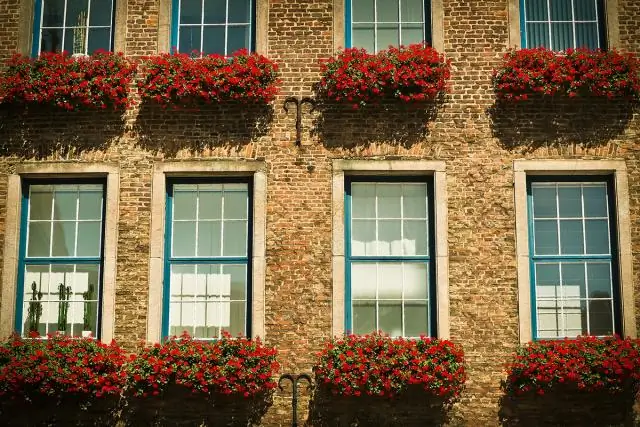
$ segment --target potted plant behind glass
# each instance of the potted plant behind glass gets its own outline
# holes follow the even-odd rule
[[[68,314],[69,302],[71,291],[71,287],[67,286],[65,287],[63,283],[60,283],[58,287],[59,302],[58,311],[58,326],[57,328],[58,332],[67,333],[67,322]]]
[[[91,337],[93,334],[92,325],[93,327],[93,314],[91,309],[92,303],[88,300],[92,299],[94,287],[91,283],[90,285],[89,283],[87,291],[83,292],[82,295],[84,302],[83,322],[83,326],[82,337]]]
[[[28,325],[28,332],[38,332],[40,320],[42,313],[42,303],[41,301],[43,296],[42,292],[38,289],[35,280],[31,285],[32,295],[28,307],[27,321]]]

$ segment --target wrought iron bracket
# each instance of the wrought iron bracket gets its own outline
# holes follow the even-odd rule
[[[301,380],[305,380],[308,384],[308,389],[310,389],[312,385],[312,381],[311,376],[305,373],[297,374],[286,373],[281,375],[278,381],[279,390],[283,390],[283,382],[288,379],[292,385],[292,422],[291,427],[298,427],[297,419],[297,415],[298,385]]]
[[[297,146],[301,146],[302,122],[302,106],[306,104],[311,106],[309,112],[313,112],[315,108],[316,103],[314,99],[309,97],[304,97],[300,98],[296,97],[288,97],[284,100],[283,107],[284,111],[288,114],[289,110],[288,104],[292,104],[296,106],[296,121],[295,125],[296,131],[296,140],[295,142]]]

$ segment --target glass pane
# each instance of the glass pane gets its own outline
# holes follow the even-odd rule
[[[226,54],[225,47],[225,31],[224,26],[214,26],[210,27],[204,27],[203,42],[203,50],[202,48],[204,54],[217,54],[224,55]]]
[[[371,301],[353,301],[353,334],[366,334],[377,330],[376,323],[376,313],[375,302]]]
[[[41,40],[40,52],[62,52],[62,45],[63,31],[60,29],[42,29]]]
[[[574,337],[579,335],[588,334],[586,304],[584,301],[573,300],[564,302],[560,318],[561,320],[561,324],[565,329],[563,335],[567,337]]]
[[[69,305],[68,301],[71,299],[72,289],[74,282],[74,265],[51,265],[50,300],[60,301],[53,305],[58,311],[50,313],[49,321],[55,322],[56,327],[52,329],[70,334],[71,330],[70,326]]]
[[[428,305],[425,303],[409,302],[405,302],[405,337],[418,337],[422,335],[429,335],[428,326]]]
[[[375,184],[352,184],[352,218],[376,218],[375,209]]]
[[[247,219],[247,193],[241,192],[224,192],[224,219]]]
[[[30,331],[35,331],[42,335],[46,335],[46,317],[43,317],[44,301],[48,299],[44,296],[48,294],[49,272],[49,266],[44,266],[33,265],[25,267],[24,295],[23,296],[24,305],[23,310],[23,331],[26,336]]]
[[[67,28],[64,32],[64,36],[63,49],[65,52],[72,53],[84,53],[83,50],[85,50],[81,47],[76,50],[75,48],[74,50],[74,38],[73,34],[74,30],[72,29]]]
[[[175,191],[173,197],[173,218],[176,220],[182,220],[189,219],[193,220],[196,218],[197,194],[195,191]]]
[[[35,191],[32,189],[29,196],[29,220],[50,220],[51,218],[52,205],[53,195],[52,191]]]
[[[374,32],[373,25],[365,24],[354,24],[352,30],[352,47],[357,48],[362,48],[369,52],[375,52],[374,36]]]
[[[378,50],[386,49],[390,46],[399,46],[399,29],[397,25],[392,27],[384,25],[385,26],[378,26],[377,45]]]
[[[65,0],[45,0],[43,4],[43,16],[42,27],[63,27]]]
[[[566,299],[569,298],[586,298],[585,267],[584,263],[561,263],[562,281],[562,297]]]
[[[79,26],[87,26],[88,0],[67,0],[66,11],[66,27]]]
[[[199,199],[198,216],[200,220],[205,219],[218,219],[222,218],[222,191],[204,191],[200,190],[198,197]]]
[[[576,39],[576,47],[582,47],[592,49],[596,49],[600,47],[600,43],[598,35],[598,23],[575,23]]]
[[[559,211],[559,215],[564,218],[571,217],[575,218],[582,216],[581,187],[577,186],[558,186]]]
[[[428,270],[426,264],[416,263],[403,263],[403,275],[404,299],[428,299]]]
[[[246,300],[246,267],[243,265],[223,265],[223,270],[224,274],[229,275],[231,280],[230,296],[231,300]]]
[[[578,220],[562,220],[560,223],[560,231],[561,253],[564,254],[584,254],[584,241],[582,221]]]
[[[226,20],[226,0],[204,0],[204,24],[224,24]],[[230,0],[231,4],[235,0]]]
[[[374,22],[374,0],[352,0],[352,18],[353,22]]]
[[[401,218],[401,206],[402,184],[378,184],[377,189],[378,218]]]
[[[533,210],[535,218],[554,218],[557,216],[556,197],[556,190],[555,186],[540,186],[532,185]]]
[[[401,36],[400,44],[405,45],[416,43],[421,43],[425,40],[423,28],[423,24],[402,24],[401,32],[400,36]]]
[[[404,186],[403,197],[403,218],[426,218],[427,203],[426,202],[427,195],[426,194],[426,185],[412,185],[408,184]]]
[[[179,42],[178,48],[180,52],[185,53],[190,53],[194,52],[200,53],[202,50],[200,37],[201,39],[200,27],[179,26]]]
[[[28,257],[46,257],[50,255],[50,242],[51,222],[31,222],[29,225],[28,235],[27,254]]]
[[[562,51],[574,47],[573,32],[573,25],[570,23],[551,23],[552,49],[556,51]]]
[[[375,220],[352,220],[352,227],[351,252],[353,256],[372,255],[376,255],[378,252],[377,248],[378,244],[376,237],[376,224]]]
[[[556,309],[548,308],[538,308],[537,313],[537,338],[554,338],[560,336],[560,320],[559,313]]]
[[[572,21],[572,0],[554,0],[550,2],[551,10],[551,21]]]
[[[427,241],[428,241],[427,230],[427,223],[423,220],[410,220],[404,221],[403,252],[404,255],[428,255],[429,251]]]
[[[536,220],[534,223],[534,245],[536,254],[558,254],[558,244],[557,223],[556,221],[542,220]]]
[[[172,299],[174,299],[183,295],[193,295],[196,286],[195,265],[171,265],[170,292]]]
[[[589,328],[589,334],[599,336],[606,335],[613,335],[614,331],[613,324],[613,319],[612,302],[609,300],[594,300],[588,302],[590,323]]]
[[[398,0],[377,0],[376,8],[377,12],[377,22],[399,22],[399,15]]]
[[[221,223],[218,221],[208,221],[204,222],[200,221],[198,225],[198,241],[197,256],[219,256],[221,253]]]
[[[52,256],[75,256],[75,244],[76,222],[54,222],[53,227],[53,231]]]
[[[173,225],[173,256],[195,256],[196,228],[196,222],[175,222]]]
[[[233,23],[250,23],[250,0],[229,0],[229,4],[228,8],[229,12],[229,17],[228,22]]]
[[[526,21],[533,21],[548,20],[547,0],[525,0],[525,5]]]
[[[89,22],[90,26],[111,26],[112,18],[112,0],[91,0],[90,9],[90,18]]]
[[[583,188],[584,208],[584,217],[607,217],[608,208],[607,207],[606,186],[586,186]]]
[[[224,227],[223,240],[223,256],[247,256],[247,233],[246,228],[247,224],[246,221],[225,221],[223,227]]]
[[[201,0],[180,0],[180,24],[201,24],[202,5]],[[221,2],[224,3],[224,0]]]
[[[81,191],[79,194],[79,220],[100,220],[102,217],[102,191]]]
[[[250,50],[251,46],[250,39],[250,26],[233,26],[228,28],[228,32],[227,53],[229,55],[235,52],[240,49],[246,49]]]
[[[424,0],[401,0],[401,22],[424,22],[424,15],[423,6]]]
[[[402,255],[402,243],[401,220],[382,220],[378,222],[379,231],[378,229],[378,255]]]
[[[228,328],[228,332],[233,336],[245,335],[245,312],[246,302],[231,302],[230,305],[231,310],[228,322],[230,325]]]
[[[555,263],[536,263],[535,268],[535,278],[537,286],[560,286],[559,264]],[[545,294],[550,291],[544,291],[538,296],[545,297],[557,297],[556,293],[549,295]]]
[[[377,264],[373,263],[352,263],[351,272],[351,295],[352,299],[375,299],[377,295],[376,293],[377,273]]]
[[[54,210],[54,219],[61,220],[76,220],[77,198],[77,191],[55,191]]]
[[[592,0],[574,0],[575,20],[580,21],[596,20],[596,1]]]
[[[543,23],[526,23],[527,33],[527,47],[530,48],[540,47],[544,47],[551,48],[549,37],[549,24]]]
[[[98,28],[89,30],[88,49],[88,54],[91,54],[98,50],[111,51],[111,37],[110,28]]]
[[[612,298],[612,286],[610,270],[610,263],[587,263],[588,296],[590,298]]]
[[[390,301],[380,300],[378,306],[379,307],[378,320],[379,324],[378,329],[392,336],[402,336],[402,306],[400,301]]]
[[[403,273],[402,264],[392,263],[380,263],[378,266],[378,298],[385,299],[402,299],[402,290]]]
[[[607,220],[585,220],[586,242],[586,253],[591,254],[610,254],[609,245],[609,229]]]
[[[77,256],[82,257],[96,257],[100,256],[101,228],[101,222],[97,221],[91,221],[89,222],[82,222],[78,223],[78,231]]]

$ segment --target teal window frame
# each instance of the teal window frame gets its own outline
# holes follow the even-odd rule
[[[537,314],[538,310],[538,302],[536,290],[536,262],[549,262],[554,263],[600,261],[610,262],[611,268],[612,300],[613,310],[612,316],[613,328],[613,334],[623,334],[622,325],[621,302],[617,240],[617,231],[615,201],[615,189],[613,176],[584,176],[528,176],[526,184],[527,198],[527,210],[529,253],[529,263],[531,306],[531,316],[532,336],[533,340],[548,339],[563,339],[563,336],[553,337],[539,337]],[[580,255],[570,254],[535,254],[535,248],[533,198],[532,185],[536,183],[578,183],[588,184],[593,183],[606,184],[609,233],[609,254],[584,254]],[[587,296],[586,301],[591,299]]]
[[[172,51],[191,54],[193,52],[187,51],[181,51],[179,45],[180,17],[181,0],[172,0],[171,27],[171,43]],[[256,4],[256,0],[246,0],[250,2],[250,11],[251,15],[249,25],[250,35],[249,39],[250,43],[246,47],[250,52],[254,52],[256,48],[256,15],[257,11]],[[228,45],[225,42],[225,52],[215,52],[229,57],[233,52],[227,52]],[[201,32],[203,27],[207,26],[206,22],[199,25]],[[217,25],[224,25],[225,29],[229,27],[229,23],[219,24]],[[204,40],[202,35],[200,40]],[[235,0],[226,0],[230,2]]]
[[[246,282],[245,325],[244,336],[251,337],[252,329],[252,274],[253,268],[252,264],[253,238],[253,179],[244,177],[218,177],[214,178],[168,178],[166,184],[165,207],[164,263],[163,274],[163,290],[161,336],[165,340],[171,336],[169,321],[171,294],[171,267],[174,263],[198,265],[206,264],[217,265],[241,264],[246,265]],[[180,184],[246,184],[248,194],[247,205],[247,250],[245,256],[212,256],[174,257],[172,253],[173,211],[173,202],[174,186]]]
[[[48,0],[36,0],[34,6],[33,34],[31,52],[32,57],[37,57],[41,52],[41,41],[43,25],[43,16],[44,2]],[[104,50],[109,51],[113,51],[114,40],[115,16],[116,4],[117,0],[112,0],[112,10],[110,22],[110,30],[109,45]],[[74,26],[65,25],[64,20],[62,24],[59,28],[64,28],[65,33]],[[89,36],[87,32],[87,39],[85,49],[83,53],[87,55],[88,43]],[[107,28],[104,26],[89,26],[86,28]],[[90,17],[90,12],[87,17],[87,23],[89,23]],[[92,1],[106,1],[104,0],[89,0]],[[66,20],[66,16],[62,18]],[[62,45],[64,49],[64,41]],[[65,0],[65,5],[68,0]],[[71,54],[74,52],[67,52]]]
[[[437,337],[438,325],[435,254],[435,205],[433,177],[415,176],[347,176],[345,180],[344,206],[345,212],[345,312],[344,326],[347,334],[353,333],[352,290],[352,266],[353,262],[364,263],[384,263],[413,262],[427,265],[428,309],[427,327],[428,335],[432,337]],[[367,256],[353,256],[352,251],[352,229],[351,225],[352,213],[352,183],[425,183],[427,190],[427,216],[428,224],[426,237],[427,241],[428,255],[407,256],[385,255]]]
[[[106,210],[106,198],[107,184],[105,179],[79,179],[75,178],[69,179],[33,179],[23,180],[21,184],[22,195],[21,200],[21,210],[19,240],[19,253],[16,296],[15,330],[24,335],[23,326],[24,284],[26,268],[31,265],[63,265],[68,264],[95,265],[99,266],[99,280],[97,292],[98,303],[97,308],[97,329],[95,338],[100,339],[102,318],[102,302],[104,267],[104,245]],[[102,207],[102,226],[100,239],[100,254],[96,257],[28,257],[26,252],[29,212],[29,191],[31,185],[65,185],[68,184],[95,184],[102,185],[103,200]]]
[[[542,46],[556,51],[561,49],[556,49],[553,45],[551,32],[552,28],[552,23],[572,23],[572,32],[574,39],[571,48],[585,47],[576,45],[576,35],[575,27],[576,23],[585,22],[595,22],[597,31],[596,37],[598,45],[592,48],[606,49],[606,32],[604,0],[572,0],[572,19],[564,21],[556,20],[551,20],[551,14],[549,6],[553,0],[519,0],[520,4],[520,22],[521,44],[521,48],[533,48],[541,46],[542,45],[533,42],[529,40],[530,36],[527,30],[527,24],[532,23],[546,23],[547,31],[549,32],[548,37],[547,44]],[[575,19],[575,2],[579,1],[590,2],[594,2],[596,7],[596,20],[582,21]],[[528,19],[527,14],[527,2],[543,2],[547,3],[547,19],[543,21],[539,20]]]
[[[353,0],[345,0],[345,47],[349,48],[353,47],[353,36],[352,32],[353,26]],[[431,9],[431,0],[424,0],[423,12],[423,30],[424,38],[423,42],[427,45],[432,45],[433,41],[432,36]],[[383,46],[376,50],[387,49],[387,46]],[[385,1],[383,0],[374,0],[377,1]],[[396,24],[399,26],[400,22]]]

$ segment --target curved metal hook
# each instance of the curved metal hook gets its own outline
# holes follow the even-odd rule
[[[283,109],[288,114],[289,110],[288,104],[292,104],[296,106],[296,121],[295,125],[296,131],[296,140],[295,142],[297,146],[301,146],[302,119],[302,106],[306,104],[311,106],[309,112],[313,112],[316,104],[314,99],[309,97],[298,98],[296,97],[287,97],[283,103]]]

